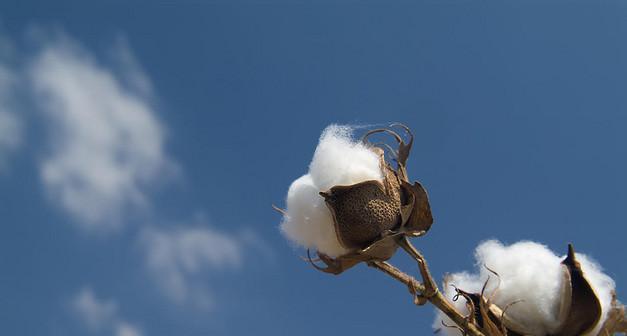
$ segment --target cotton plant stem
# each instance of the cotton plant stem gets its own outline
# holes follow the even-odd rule
[[[427,298],[436,294],[439,292],[437,285],[430,273],[427,263],[425,259],[419,251],[412,245],[407,236],[403,236],[399,242],[399,245],[413,258],[417,261],[418,265],[425,288],[424,294]]]
[[[394,266],[389,263],[385,261],[368,261],[368,266],[378,269],[383,272],[402,283],[404,283],[409,289],[412,294],[416,294],[416,292],[424,293],[425,286],[417,280],[411,276],[403,272]]]
[[[469,323],[467,319],[440,293],[434,280],[430,273],[426,260],[422,255],[409,241],[405,236],[399,242],[400,246],[417,261],[424,284],[390,264],[384,261],[373,261],[368,263],[369,266],[376,268],[409,287],[410,292],[414,295],[421,293],[417,297],[417,304],[424,304],[427,300],[454,321],[467,335],[474,336],[484,336],[482,332],[474,325]]]
[[[466,319],[462,314],[457,311],[455,307],[451,305],[449,301],[438,291],[436,294],[428,298],[429,303],[430,302],[454,321],[461,328],[466,331],[467,335],[474,336],[484,336],[474,325],[468,324]],[[424,293],[425,289],[425,286],[413,277],[407,274],[385,261],[373,261],[368,262],[368,266],[375,268],[387,274],[393,278],[406,285],[413,294],[417,292]]]

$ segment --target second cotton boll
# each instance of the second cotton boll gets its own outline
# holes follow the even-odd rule
[[[561,294],[563,269],[562,262],[564,258],[556,255],[543,245],[533,242],[525,241],[506,246],[497,241],[491,240],[480,244],[474,253],[480,272],[473,274],[465,272],[453,274],[447,277],[445,287],[445,296],[451,300],[456,296],[455,287],[467,292],[480,293],[484,283],[488,282],[484,295],[490,298],[491,302],[500,307],[507,307],[507,315],[525,327],[529,334],[535,336],[552,335],[561,326],[557,312],[562,299]],[[586,277],[597,297],[601,306],[601,316],[595,327],[584,335],[597,335],[612,306],[612,292],[615,287],[614,281],[608,276],[600,271],[600,267],[584,255],[577,253],[577,258]],[[437,329],[443,329],[447,335],[461,335],[457,329],[444,327],[443,325],[454,325],[443,313],[438,312],[433,327]],[[461,312],[468,313],[464,298],[460,297],[454,304]],[[498,274],[498,278],[488,270],[488,268]]]

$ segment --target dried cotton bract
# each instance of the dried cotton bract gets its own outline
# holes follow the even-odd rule
[[[481,268],[479,274],[457,273],[447,277],[445,287],[445,296],[452,300],[458,310],[468,314],[468,321],[481,329],[486,336],[519,335],[549,336],[611,335],[625,327],[624,307],[613,296],[615,285],[611,278],[600,271],[600,267],[584,255],[576,254],[570,245],[566,257],[559,258],[544,246],[533,242],[520,242],[507,247],[496,241],[487,241],[478,246],[476,252],[477,263]],[[440,329],[453,323],[440,312],[434,323],[434,328]],[[443,328],[448,335],[462,335],[457,328]]]
[[[362,141],[355,141],[352,137],[352,128],[333,125],[324,130],[309,167],[309,172],[293,182],[288,191],[287,204],[281,228],[287,238],[308,249],[315,249],[327,268],[318,268],[326,272],[337,274],[361,261],[385,260],[391,257],[397,246],[397,239],[404,235],[421,235],[430,228],[432,220],[426,192],[419,183],[409,184],[405,166],[414,138],[408,128],[402,125],[390,126],[402,128],[410,138],[407,143],[392,129],[379,129],[368,132]],[[388,133],[397,141],[398,147],[395,151],[387,145],[371,145],[367,138],[374,133]],[[387,148],[397,163],[395,168],[384,159]]]

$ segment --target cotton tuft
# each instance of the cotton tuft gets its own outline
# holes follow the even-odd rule
[[[352,137],[352,129],[347,126],[331,125],[324,130],[322,134],[309,167],[309,172],[315,185],[319,188],[320,191],[325,191],[336,185],[350,185],[369,180],[377,180],[382,181],[383,177],[378,156],[369,147],[358,141],[355,141]]]
[[[332,215],[323,198],[318,193],[322,191],[327,191],[332,187],[338,185],[350,185],[369,180],[383,180],[379,156],[367,146],[352,138],[353,128],[346,126],[330,125],[323,131],[309,167],[308,173],[295,180],[291,185],[288,192],[286,213],[281,224],[281,230],[286,237],[297,244],[306,248],[313,248],[331,257],[337,257],[350,251],[341,245],[337,236]]]
[[[476,248],[475,255],[478,273],[471,274],[466,272],[452,274],[447,277],[444,291],[446,296],[451,302],[456,293],[453,286],[471,293],[479,293],[486,280],[490,278],[484,295],[502,309],[512,302],[523,300],[510,306],[506,313],[514,320],[522,324],[535,336],[543,336],[555,332],[559,326],[557,313],[561,298],[562,274],[562,261],[565,257],[556,255],[545,246],[536,242],[524,241],[507,246],[495,240],[491,240],[482,243]],[[587,335],[596,335],[603,324],[611,307],[612,291],[615,287],[614,281],[601,270],[600,266],[585,255],[577,254],[577,259],[581,264],[584,273],[599,298],[602,308],[601,320]],[[446,335],[462,335],[454,328],[448,328],[442,325],[442,321],[448,325],[456,325],[439,310],[433,325],[434,329],[441,328]],[[464,298],[460,297],[454,304],[461,313],[468,314]],[[486,266],[499,274],[498,278],[488,270]]]

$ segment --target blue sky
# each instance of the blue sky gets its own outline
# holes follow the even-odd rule
[[[625,302],[627,214],[627,4],[621,1],[324,1],[314,4],[303,1],[129,2],[88,3],[80,1],[42,2],[9,0],[0,2],[0,335],[104,335],[127,336],[195,335],[309,335],[402,333],[430,334],[434,313],[430,307],[414,308],[406,289],[363,265],[337,277],[316,272],[298,257],[304,253],[284,240],[278,229],[280,218],[269,205],[282,205],[290,182],[305,173],[322,129],[332,123],[364,125],[400,121],[414,129],[417,143],[408,163],[410,178],[420,180],[430,193],[435,223],[428,236],[415,242],[430,262],[434,276],[473,268],[473,248],[484,239],[496,238],[506,243],[534,239],[563,254],[568,243],[596,259],[617,282],[619,297]],[[392,262],[415,273],[412,261],[399,255]]]

